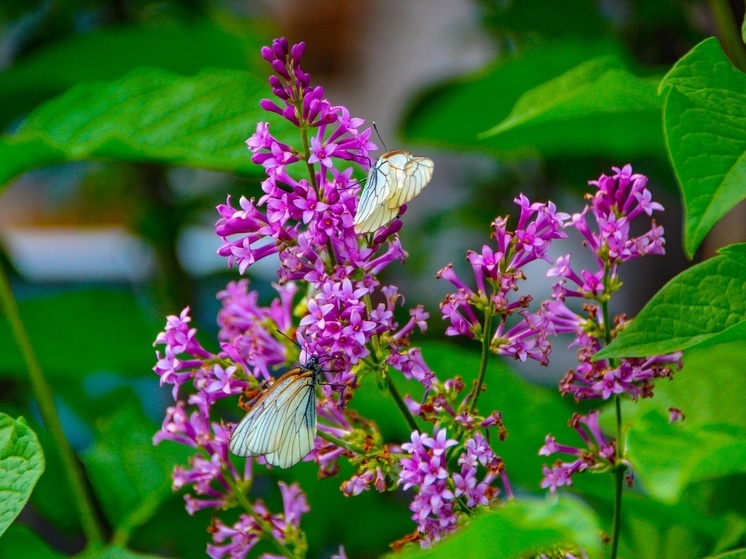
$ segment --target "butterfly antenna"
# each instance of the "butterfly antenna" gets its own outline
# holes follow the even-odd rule
[[[388,150],[377,128],[375,121],[373,121],[372,124],[375,131],[384,148],[384,149],[387,153]]]
[[[287,339],[292,343],[298,347],[301,351],[303,351],[303,347],[296,341],[292,339],[283,332],[277,328],[276,329],[276,330],[279,334]]]

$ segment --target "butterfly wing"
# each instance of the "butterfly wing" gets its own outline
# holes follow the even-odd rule
[[[284,375],[262,395],[233,431],[229,447],[231,452],[239,456],[265,455],[268,463],[285,468],[292,466],[308,454],[312,449],[316,431],[315,388],[314,373],[303,368],[299,368]]]
[[[396,150],[383,154],[370,170],[366,186],[362,193],[354,223],[356,233],[372,232],[393,220],[399,212],[399,208],[419,194],[432,178],[434,166],[432,160],[422,157],[415,157],[406,151]]]
[[[434,164],[432,160],[422,157],[409,156],[404,165],[396,170],[396,175],[398,179],[394,190],[387,203],[388,207],[398,209],[402,205],[407,203],[419,194],[431,180],[434,169]]]
[[[386,207],[386,200],[391,196],[395,177],[390,176],[392,170],[386,153],[377,160],[369,172],[365,187],[362,192],[354,222],[355,232],[359,234],[374,231],[395,217],[399,210],[394,211]]]
[[[288,413],[289,417],[280,445],[276,451],[265,455],[265,459],[269,464],[285,468],[290,467],[301,460],[313,450],[316,431],[316,398],[315,391],[312,385],[307,385],[298,389],[297,393],[287,405],[291,408]]]

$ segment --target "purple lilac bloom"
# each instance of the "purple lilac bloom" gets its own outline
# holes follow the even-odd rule
[[[604,314],[607,302],[621,286],[618,276],[618,267],[625,262],[647,255],[664,254],[663,229],[650,219],[648,231],[636,237],[631,234],[631,223],[650,217],[653,211],[662,211],[663,207],[652,200],[647,177],[633,173],[630,165],[614,169],[611,176],[604,175],[589,184],[598,188],[587,206],[572,216],[569,224],[583,236],[584,244],[593,253],[596,269],[573,269],[571,254],[559,258],[546,275],[560,279],[553,287],[552,300],[544,302],[540,311],[542,326],[548,334],[572,333],[574,337],[570,347],[576,347],[579,365],[565,375],[559,385],[563,395],[571,394],[576,400],[590,399],[608,400],[613,397],[625,395],[635,400],[652,396],[655,378],[670,378],[681,365],[681,352],[649,357],[593,361],[594,355],[611,340],[627,321],[623,315],[612,319]],[[618,460],[616,442],[605,442],[598,425],[598,412],[593,412],[585,418],[575,417],[572,423],[588,447],[581,449],[558,445],[550,436],[539,454],[550,456],[555,453],[569,454],[578,457],[572,462],[557,461],[551,468],[545,466],[542,486],[554,490],[563,485],[571,485],[573,474],[590,469],[612,468]],[[567,303],[573,300],[583,300],[582,315],[569,307]],[[577,428],[582,422],[592,437],[585,436],[586,431]]]
[[[411,434],[411,442],[400,445],[405,455],[400,460],[399,482],[404,490],[416,489],[416,495],[411,504],[412,518],[417,524],[418,538],[422,547],[428,547],[456,528],[458,520],[464,508],[471,509],[483,505],[487,505],[497,496],[498,488],[492,483],[499,478],[506,482],[503,461],[496,456],[483,436],[479,433],[468,439],[462,449],[457,460],[461,470],[452,473],[448,468],[449,448],[458,446],[458,441],[448,438],[447,429],[437,429],[434,438],[416,431]],[[506,490],[509,491],[509,485],[505,484]],[[455,506],[458,501],[461,507]]]
[[[360,187],[353,175],[355,165],[367,172],[371,159],[370,127],[362,130],[363,120],[351,117],[347,109],[325,100],[323,88],[313,86],[300,64],[305,44],[290,45],[284,38],[261,50],[274,72],[269,81],[275,98],[262,100],[261,106],[299,128],[300,148],[278,140],[268,123],[260,123],[246,143],[254,162],[262,166],[266,175],[259,198],[241,198],[236,205],[230,196],[218,209],[217,233],[224,241],[218,252],[242,274],[259,261],[269,257],[277,261],[278,284],[272,284],[278,295],[268,306],[262,306],[247,280],[229,283],[218,295],[221,304],[217,353],[208,352],[197,342],[187,309],[179,316],[168,317],[165,331],[159,335],[156,371],[163,384],[172,384],[175,402],[154,441],[169,440],[192,447],[200,452],[174,472],[174,488],[191,487],[185,498],[190,514],[204,508],[224,509],[237,504],[233,492],[245,488],[254,476],[252,457],[238,471],[227,454],[231,428],[212,419],[214,403],[223,398],[254,394],[282,370],[314,356],[323,364],[325,377],[317,407],[319,422],[314,450],[306,459],[318,462],[321,476],[337,475],[341,458],[349,459],[356,469],[352,478],[341,485],[348,496],[367,489],[387,490],[397,485],[401,448],[384,444],[377,427],[347,407],[357,387],[357,372],[390,366],[428,387],[436,379],[417,348],[410,347],[410,336],[416,329],[424,333],[428,316],[420,306],[410,310],[410,321],[400,327],[393,314],[405,301],[395,286],[382,286],[376,276],[391,263],[407,258],[397,234],[402,222],[397,220],[369,236],[355,236],[353,224]],[[213,544],[207,549],[211,557],[244,557],[262,537],[287,548],[303,543],[298,521],[309,508],[299,487],[281,485],[285,513],[272,515],[261,501],[256,501],[230,526],[217,519],[213,527]],[[297,339],[302,348],[301,356],[284,336]]]
[[[448,295],[441,305],[443,317],[449,324],[445,334],[479,338],[485,335],[491,336],[490,349],[495,353],[524,361],[530,357],[546,365],[551,348],[546,336],[543,315],[527,312],[531,297],[511,297],[512,293],[518,290],[518,281],[525,279],[522,267],[532,261],[540,259],[552,263],[547,253],[553,240],[567,237],[561,229],[568,215],[556,211],[554,204],[531,203],[523,194],[514,200],[521,209],[515,231],[511,233],[507,228],[507,218],[498,218],[492,223],[495,247],[484,245],[480,254],[469,250],[466,256],[473,272],[475,289],[459,278],[450,264],[441,270],[437,276],[452,283],[458,290]],[[483,333],[483,322],[485,316],[496,316],[500,318],[494,332]],[[513,326],[508,326],[507,318],[516,313],[523,318]]]
[[[254,507],[255,516],[242,514],[234,524],[229,527],[219,520],[214,523],[212,530],[214,544],[207,544],[207,555],[213,559],[244,559],[259,541],[263,531],[270,530],[276,541],[283,545],[293,538],[299,527],[302,515],[310,510],[306,498],[297,483],[288,485],[281,481],[278,484],[282,493],[283,507],[283,514],[270,514],[261,500],[256,501]],[[284,557],[284,555],[273,555],[265,553],[261,557]]]

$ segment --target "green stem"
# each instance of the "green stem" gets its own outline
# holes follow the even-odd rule
[[[727,0],[709,0],[709,6],[719,32],[718,34],[724,49],[732,63],[742,71],[746,72],[746,48],[739,32],[739,27],[734,18],[734,15]]]
[[[345,441],[323,431],[319,429],[317,432],[318,436],[334,444],[347,450],[361,455],[365,455],[365,451],[361,448],[355,445],[353,445]]]
[[[492,313],[487,312],[485,316],[482,345],[481,359],[478,377],[474,387],[473,398],[469,407],[469,413],[472,414],[476,411],[477,401],[483,385],[489,357],[489,352],[492,332],[491,334]]]
[[[617,438],[617,462],[615,468],[615,491],[614,508],[612,524],[612,535],[610,555],[610,559],[616,559],[617,555],[621,524],[622,493],[625,474],[626,469],[622,462],[623,451],[622,446],[622,427],[621,404],[621,396],[615,395],[616,418]]]
[[[624,478],[626,469],[623,463],[624,448],[622,424],[621,396],[615,394],[616,432],[616,463],[614,468],[615,484],[610,555],[610,559],[616,559],[618,551],[621,527],[621,516]],[[605,345],[611,344],[612,331],[607,299],[603,299],[601,303]],[[605,292],[609,292],[608,286],[610,271],[607,263],[604,272],[604,284],[607,288]],[[615,359],[611,359],[608,364],[612,367],[616,367],[619,362]]]
[[[304,153],[304,160],[306,164],[309,175],[310,182],[314,190],[318,193],[318,187],[316,182],[315,171],[313,164],[309,163],[310,153],[310,144],[308,138],[307,130],[305,126],[301,126],[301,136],[303,145]]]
[[[232,475],[224,472],[224,477],[233,494],[241,507],[245,510],[248,515],[252,517],[261,528],[264,533],[268,535],[280,554],[288,558],[293,557],[297,557],[290,549],[275,539],[272,533],[272,526],[255,512],[253,506],[244,493],[239,487]]]
[[[17,305],[4,270],[0,266],[0,303],[6,314],[16,341],[22,352],[26,365],[33,394],[38,405],[44,423],[54,443],[54,447],[59,454],[64,472],[64,477],[68,480],[73,496],[73,505],[77,510],[89,548],[101,548],[105,540],[105,531],[94,511],[94,501],[75,456],[65,437],[54,403],[51,389],[45,381],[44,376],[18,311]]]
[[[390,374],[385,373],[385,377],[387,381],[388,388],[396,404],[400,410],[411,431],[419,431],[419,429],[414,418],[405,403],[393,381]]]

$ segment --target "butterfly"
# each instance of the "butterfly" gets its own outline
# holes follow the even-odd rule
[[[392,150],[383,154],[370,169],[360,200],[354,222],[354,229],[357,234],[371,232],[389,223],[398,215],[400,207],[416,197],[431,180],[434,167],[433,161],[424,157],[413,156],[408,152],[401,150]]]
[[[292,369],[279,378],[267,390],[257,397],[247,414],[237,425],[231,435],[229,447],[231,452],[238,456],[254,456],[263,455],[267,463],[282,468],[288,468],[296,464],[313,450],[316,433],[316,395],[315,388],[320,382],[322,370],[318,357],[312,356],[306,364]]]

